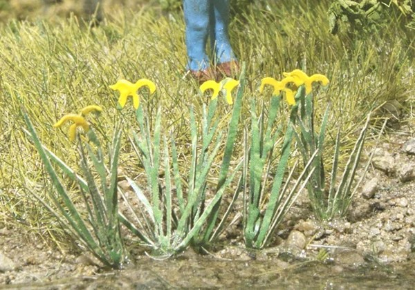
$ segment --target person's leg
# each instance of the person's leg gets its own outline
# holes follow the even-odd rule
[[[206,70],[209,66],[209,59],[206,53],[206,46],[209,33],[209,23],[210,19],[209,12],[210,0],[184,0],[183,4],[186,27],[186,43],[188,59],[188,68],[192,71],[199,71]]]
[[[214,16],[214,23],[212,36],[214,36],[212,40],[214,45],[216,58],[218,64],[222,63],[236,60],[235,56],[230,43],[228,31],[230,18],[230,0],[212,0]]]
[[[226,77],[234,77],[238,74],[239,70],[239,65],[230,43],[229,36],[230,8],[230,0],[212,0],[214,17],[213,28],[211,32],[211,38],[214,49],[215,55],[216,55],[217,69],[219,73]]]

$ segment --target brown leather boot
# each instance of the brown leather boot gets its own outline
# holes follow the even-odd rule
[[[216,69],[217,71],[217,76],[221,77],[222,78],[230,77],[235,79],[240,72],[240,67],[238,62],[234,60],[233,61],[225,62],[217,65]]]
[[[216,75],[214,71],[210,68],[207,68],[209,69],[194,71],[195,70],[190,70],[187,75],[194,79],[200,84],[204,83],[206,81],[210,80],[214,80],[216,79]]]

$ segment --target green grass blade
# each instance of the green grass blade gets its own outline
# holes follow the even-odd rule
[[[195,189],[191,196],[189,196],[187,204],[183,214],[180,219],[177,227],[177,231],[179,231],[182,235],[185,231],[185,226],[192,211],[197,201],[199,195],[203,188],[206,178],[217,155],[219,151],[222,139],[220,135],[217,139],[215,146],[208,159],[203,169],[199,175],[196,181]]]
[[[166,137],[164,139],[164,150],[165,172],[165,196],[166,216],[165,214],[166,222],[166,237],[170,242],[172,231],[172,192],[172,188],[170,174],[170,165],[169,156],[168,143]]]
[[[93,212],[96,219],[98,227],[102,227],[106,224],[108,219],[107,214],[106,207],[105,209],[104,203],[98,189],[93,176],[88,166],[87,158],[83,147],[81,143],[80,147],[81,159],[81,168],[86,177],[86,179],[88,186],[93,205]]]
[[[156,231],[159,236],[163,236],[163,214],[161,208],[160,194],[159,187],[158,176],[160,165],[160,156],[161,150],[160,146],[161,140],[161,111],[159,107],[156,118],[156,122],[154,130],[154,137],[152,143],[153,158],[150,172],[151,180],[152,203],[155,220]]]
[[[228,173],[231,159],[233,152],[234,145],[238,132],[238,126],[240,118],[242,107],[242,101],[244,92],[245,84],[245,62],[242,66],[242,72],[240,78],[240,82],[233,107],[231,119],[229,125],[228,133],[225,146],[224,154],[220,170],[217,188],[220,189],[226,181],[226,177]]]
[[[127,177],[126,178],[126,179],[131,187],[132,187],[139,201],[143,204],[145,209],[150,217],[153,223],[155,222],[155,218],[154,216],[153,209],[150,203],[145,195],[135,182],[131,179]]]
[[[344,208],[348,203],[348,199],[352,198],[350,195],[351,187],[354,181],[354,177],[356,173],[357,168],[359,164],[360,159],[366,136],[366,134],[369,124],[371,115],[369,114],[367,118],[366,122],[361,132],[350,156],[350,161],[351,167],[346,166],[346,170],[350,170],[349,178],[348,176],[347,180],[345,188],[344,186],[344,191],[340,193],[341,195],[342,204],[340,210],[340,214],[344,213],[347,210]]]
[[[192,157],[190,166],[189,171],[189,182],[188,180],[189,186],[188,190],[189,192],[189,196],[192,197],[194,193],[195,187],[195,181],[197,177],[196,174],[196,170],[198,157],[197,150],[197,130],[195,118],[192,106],[190,109],[190,121],[191,143],[191,151]]]
[[[225,183],[228,175],[230,164],[234,149],[234,145],[238,132],[240,117],[242,109],[242,102],[246,80],[245,79],[245,73],[246,67],[245,62],[242,66],[241,74],[239,81],[239,87],[237,91],[235,101],[233,105],[232,116],[228,128],[228,132],[225,147],[224,153],[221,166],[218,180],[217,191],[221,190]],[[212,211],[212,214],[209,218],[207,227],[203,238],[203,242],[206,243],[209,241],[215,226],[218,215],[221,202],[220,198],[218,203],[217,203]]]
[[[217,227],[211,237],[209,241],[211,242],[215,240],[223,231],[224,230],[225,222],[227,221],[228,217],[232,211],[235,203],[239,196],[239,195],[243,188],[244,180],[243,175],[241,175],[233,195],[230,203],[228,207],[220,221]],[[241,164],[242,166],[244,161],[243,160]]]
[[[271,222],[273,215],[278,204],[277,203],[279,196],[282,183],[284,179],[286,169],[290,155],[294,129],[290,123],[284,138],[284,140],[279,164],[278,165],[274,179],[268,203],[263,220],[261,225],[256,243],[257,246],[263,244],[265,238]]]
[[[184,250],[188,246],[190,242],[200,231],[202,227],[211,214],[214,209],[221,199],[225,190],[229,185],[234,178],[236,174],[239,170],[241,166],[239,166],[226,181],[226,183],[221,188],[215,195],[212,200],[207,206],[205,210],[200,217],[194,224],[190,231],[189,231],[185,237],[175,248],[178,251]]]
[[[176,188],[176,192],[179,206],[180,213],[183,214],[185,206],[185,202],[183,197],[183,193],[182,184],[180,173],[178,161],[178,157],[177,150],[174,138],[172,135],[171,145],[172,147],[172,163],[173,167],[174,183]]]
[[[335,145],[335,150],[333,159],[333,163],[331,172],[331,176],[329,192],[328,199],[328,215],[332,215],[334,210],[332,206],[334,205],[334,195],[336,187],[336,181],[339,162],[340,148],[340,127],[339,127],[336,138]]]
[[[144,234],[131,223],[123,214],[119,213],[118,217],[119,217],[120,222],[126,227],[134,234],[148,245],[152,247],[155,247],[155,245],[149,237]]]

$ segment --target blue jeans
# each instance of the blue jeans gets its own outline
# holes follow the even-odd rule
[[[210,63],[209,58],[206,52],[206,47],[208,39],[210,38],[212,53],[215,57],[215,62],[218,64],[231,61],[236,59],[230,44],[228,33],[229,19],[229,0],[184,0],[184,12],[186,27],[186,43],[188,58],[188,69],[197,71],[207,69]]]

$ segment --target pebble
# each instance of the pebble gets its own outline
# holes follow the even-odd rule
[[[369,237],[373,237],[379,235],[380,233],[380,232],[379,228],[375,227],[371,227],[373,228],[370,228],[369,235]]]
[[[307,243],[305,235],[299,231],[293,230],[289,235],[286,241],[286,245],[290,247],[294,247],[300,249],[304,249]]]
[[[396,228],[396,227],[395,223],[392,222],[388,220],[388,221],[385,222],[383,229],[384,230],[387,232],[390,232],[395,230]]]
[[[378,189],[379,180],[375,177],[376,178],[372,178],[369,182],[368,181],[365,185],[362,190],[362,196],[367,199],[370,199],[374,197]]]
[[[377,156],[372,159],[372,163],[375,168],[384,172],[387,174],[391,174],[395,172],[395,162],[394,158],[390,155],[386,155],[382,156]]]
[[[412,164],[410,164],[406,163],[408,164],[403,164],[400,168],[398,173],[400,181],[403,182],[409,182],[415,180],[415,166]]]
[[[403,148],[402,146],[402,151],[410,155],[415,155],[415,139],[413,138],[404,143]]]
[[[373,251],[377,254],[382,253],[385,249],[386,251],[386,246],[384,242],[382,240],[378,240],[373,243]]]
[[[313,221],[312,220],[308,220],[306,221],[301,221],[296,225],[295,229],[305,234],[305,236],[312,236],[319,230],[319,226]]]
[[[340,233],[344,233],[349,231],[351,226],[350,222],[347,222],[335,220],[335,221],[330,222],[330,227],[334,230]],[[326,234],[330,234],[333,232],[329,232],[327,229],[325,233]]]
[[[357,251],[353,250],[344,250],[336,252],[334,259],[336,263],[341,265],[357,267],[362,265],[365,263],[363,258]]]
[[[397,198],[396,204],[401,207],[406,207],[408,206],[408,202],[407,198],[403,197],[398,199]]]
[[[1,252],[0,253],[0,272],[5,272],[10,271],[15,269],[16,267],[15,263],[9,258],[6,256]]]

